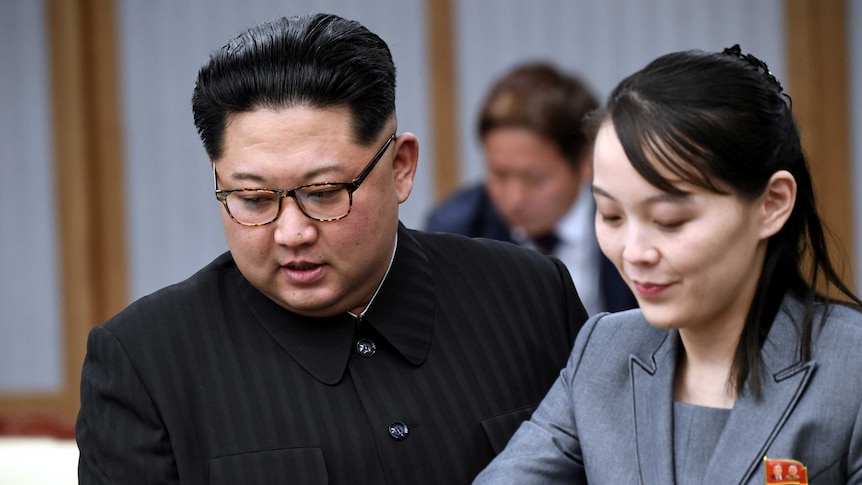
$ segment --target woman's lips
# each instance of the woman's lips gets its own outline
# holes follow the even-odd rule
[[[652,297],[656,297],[663,293],[672,284],[662,284],[647,282],[643,282],[635,281],[633,282],[636,292],[640,295],[647,298]]]

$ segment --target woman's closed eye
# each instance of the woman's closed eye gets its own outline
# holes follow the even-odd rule
[[[675,230],[681,228],[685,224],[686,220],[657,220],[653,222],[660,228],[664,230]]]
[[[603,213],[599,213],[602,222],[609,225],[614,225],[618,224],[622,221],[622,217],[618,215],[609,213],[607,214]]]

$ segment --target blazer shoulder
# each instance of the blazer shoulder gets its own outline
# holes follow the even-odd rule
[[[481,237],[472,237],[451,233],[442,233],[412,230],[409,232],[423,248],[432,265],[444,267],[450,264],[467,265],[480,265],[488,267],[504,267],[511,264],[533,266],[537,269],[554,267],[555,258],[548,257],[528,248],[523,247],[511,242]]]
[[[862,309],[843,304],[830,304],[828,307],[827,321],[829,325],[835,326],[843,332],[857,336],[862,336]]]
[[[816,333],[815,342],[816,349],[823,349],[821,353],[840,355],[842,359],[851,355],[860,355],[859,359],[862,361],[862,355],[855,351],[862,346],[862,311],[856,308],[841,304],[832,304],[827,306],[823,305],[819,310],[828,309],[827,318],[821,327],[820,322],[821,315],[819,311],[814,317],[814,325]],[[841,349],[848,349],[847,353],[841,352]]]
[[[605,313],[597,314],[590,318],[578,334],[568,364],[560,376],[572,386],[586,386],[590,389],[600,388],[608,392],[612,389],[619,391],[627,388],[630,384],[631,369],[634,361],[651,373],[655,372],[657,362],[663,360],[675,350],[674,331],[652,327],[644,318],[639,308],[617,313]]]
[[[440,204],[433,208],[428,217],[426,227],[428,231],[451,232],[460,234],[471,235],[474,223],[483,204],[484,196],[484,187],[480,184],[459,190],[443,200]]]
[[[165,330],[175,327],[182,321],[190,322],[200,320],[191,317],[195,315],[204,315],[212,311],[219,299],[226,273],[238,271],[229,252],[226,252],[185,280],[162,288],[133,302],[100,326],[120,337],[122,336],[161,328]]]
[[[455,193],[432,210],[426,221],[425,229],[434,232],[446,232],[460,234],[472,237],[483,237],[505,241],[511,241],[510,229],[494,206],[483,183],[462,189]]]
[[[606,352],[647,357],[657,350],[665,340],[671,336],[671,331],[655,328],[645,319],[640,309],[637,308],[615,313],[601,313],[593,316],[585,324],[578,337],[583,348],[596,349],[599,353]]]

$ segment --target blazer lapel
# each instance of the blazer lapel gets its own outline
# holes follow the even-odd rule
[[[762,395],[760,400],[755,401],[749,390],[749,384],[745,385],[732,410],[709,464],[703,483],[725,483],[730,484],[745,483],[762,467],[763,457],[806,388],[806,384],[812,375],[816,364],[812,361],[801,363],[797,351],[799,339],[798,330],[786,311],[780,311],[761,350],[765,372],[761,384]]]
[[[644,347],[657,349],[650,355],[642,356],[634,355],[630,356],[630,368],[633,395],[636,450],[641,484],[666,483],[674,483],[672,410],[673,382],[676,358],[679,344],[677,331],[659,333],[664,337],[654,345],[650,344]]]

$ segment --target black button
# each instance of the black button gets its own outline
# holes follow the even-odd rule
[[[372,340],[366,339],[362,339],[357,342],[356,347],[357,352],[364,357],[372,357],[376,352],[376,346]]]
[[[397,440],[402,440],[406,438],[409,432],[408,426],[403,423],[399,422],[394,422],[389,427],[389,432],[392,437]]]

